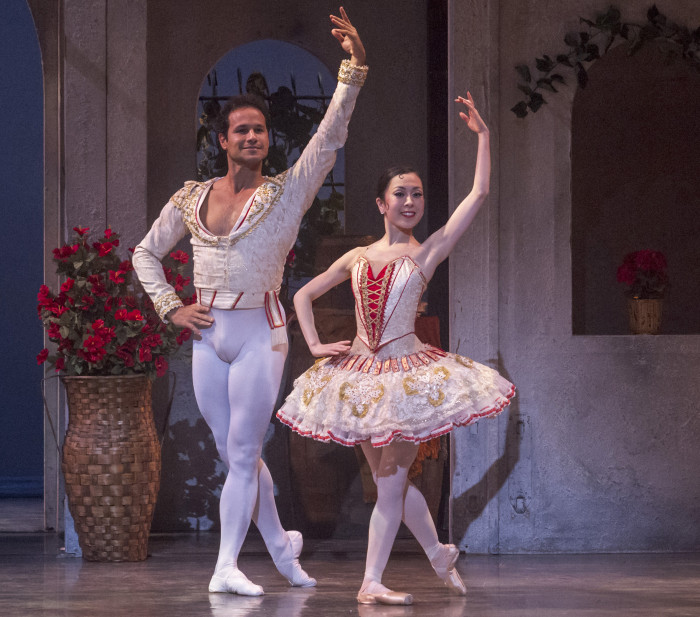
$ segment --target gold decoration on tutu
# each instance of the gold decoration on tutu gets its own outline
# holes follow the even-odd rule
[[[339,392],[340,399],[350,403],[352,414],[359,418],[364,418],[367,414],[371,405],[378,403],[384,395],[384,385],[369,377],[359,380],[353,384],[345,381],[341,386]]]
[[[439,366],[430,371],[420,371],[413,375],[405,377],[403,381],[403,385],[405,393],[410,396],[417,395],[423,395],[434,408],[444,403],[445,394],[441,387],[448,379],[450,375],[449,370],[443,366]]]

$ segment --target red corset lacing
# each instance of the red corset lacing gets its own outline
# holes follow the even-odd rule
[[[371,339],[376,340],[379,334],[378,330],[381,328],[383,319],[380,315],[380,311],[383,311],[383,307],[380,303],[382,299],[381,292],[382,282],[386,272],[388,264],[375,276],[372,272],[371,266],[368,263],[367,278],[367,303],[370,320],[368,324],[372,331],[369,334]]]

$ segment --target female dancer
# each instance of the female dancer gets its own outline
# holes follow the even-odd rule
[[[425,551],[435,571],[448,587],[461,595],[467,592],[455,566],[459,553],[455,546],[440,544],[423,495],[406,479],[420,443],[503,410],[516,388],[495,371],[468,358],[421,343],[413,333],[417,304],[437,265],[445,259],[470,224],[488,194],[490,170],[489,132],[468,94],[455,100],[467,108],[459,114],[470,130],[479,135],[474,187],[445,224],[421,245],[412,235],[425,210],[422,182],[414,170],[407,167],[390,168],[380,177],[376,202],[384,219],[385,235],[373,245],[353,249],[301,289],[293,298],[302,331],[312,355],[324,358],[298,378],[278,417],[299,434],[323,441],[332,440],[345,445],[361,444],[377,486],[378,498],[371,517],[365,575],[357,600],[364,604],[411,604],[412,595],[387,589],[381,581],[400,522],[404,521]],[[351,346],[350,341],[322,344],[314,326],[312,301],[350,276],[356,303],[357,336]]]

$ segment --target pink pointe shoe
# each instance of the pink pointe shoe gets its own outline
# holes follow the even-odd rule
[[[359,604],[374,604],[397,605],[411,605],[413,601],[412,595],[407,593],[393,591],[378,583],[373,582],[362,589],[357,596],[357,600]]]
[[[288,581],[292,586],[301,587],[316,587],[317,581],[311,577],[302,569],[298,559],[303,547],[303,538],[300,532],[293,530],[286,532],[290,543],[290,548],[284,551],[278,560],[274,562],[277,569]]]
[[[430,558],[431,564],[436,573],[450,590],[459,595],[466,595],[466,587],[455,567],[455,565],[459,557],[459,551],[455,545],[449,544],[443,545],[441,544],[436,552]]]

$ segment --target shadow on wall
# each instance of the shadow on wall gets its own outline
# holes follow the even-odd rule
[[[171,425],[162,448],[162,471],[161,488],[154,516],[154,525],[159,531],[208,530],[218,530],[220,525],[219,510],[219,498],[226,472],[221,471],[218,454],[211,431],[203,418],[198,418],[193,425],[187,420],[181,420]]]
[[[461,495],[453,500],[453,510],[465,514],[454,519],[452,532],[455,538],[464,538],[473,522],[481,516],[489,503],[499,492],[503,488],[514,469],[520,459],[522,438],[521,423],[517,393],[507,409],[508,421],[503,452],[484,473],[480,479]],[[499,371],[507,380],[512,381],[510,375],[502,367],[502,359],[499,353],[498,362]],[[516,501],[515,508],[526,508],[529,500],[529,495],[522,494],[522,503]],[[481,422],[489,422],[488,418]],[[496,485],[491,484],[496,479]]]

